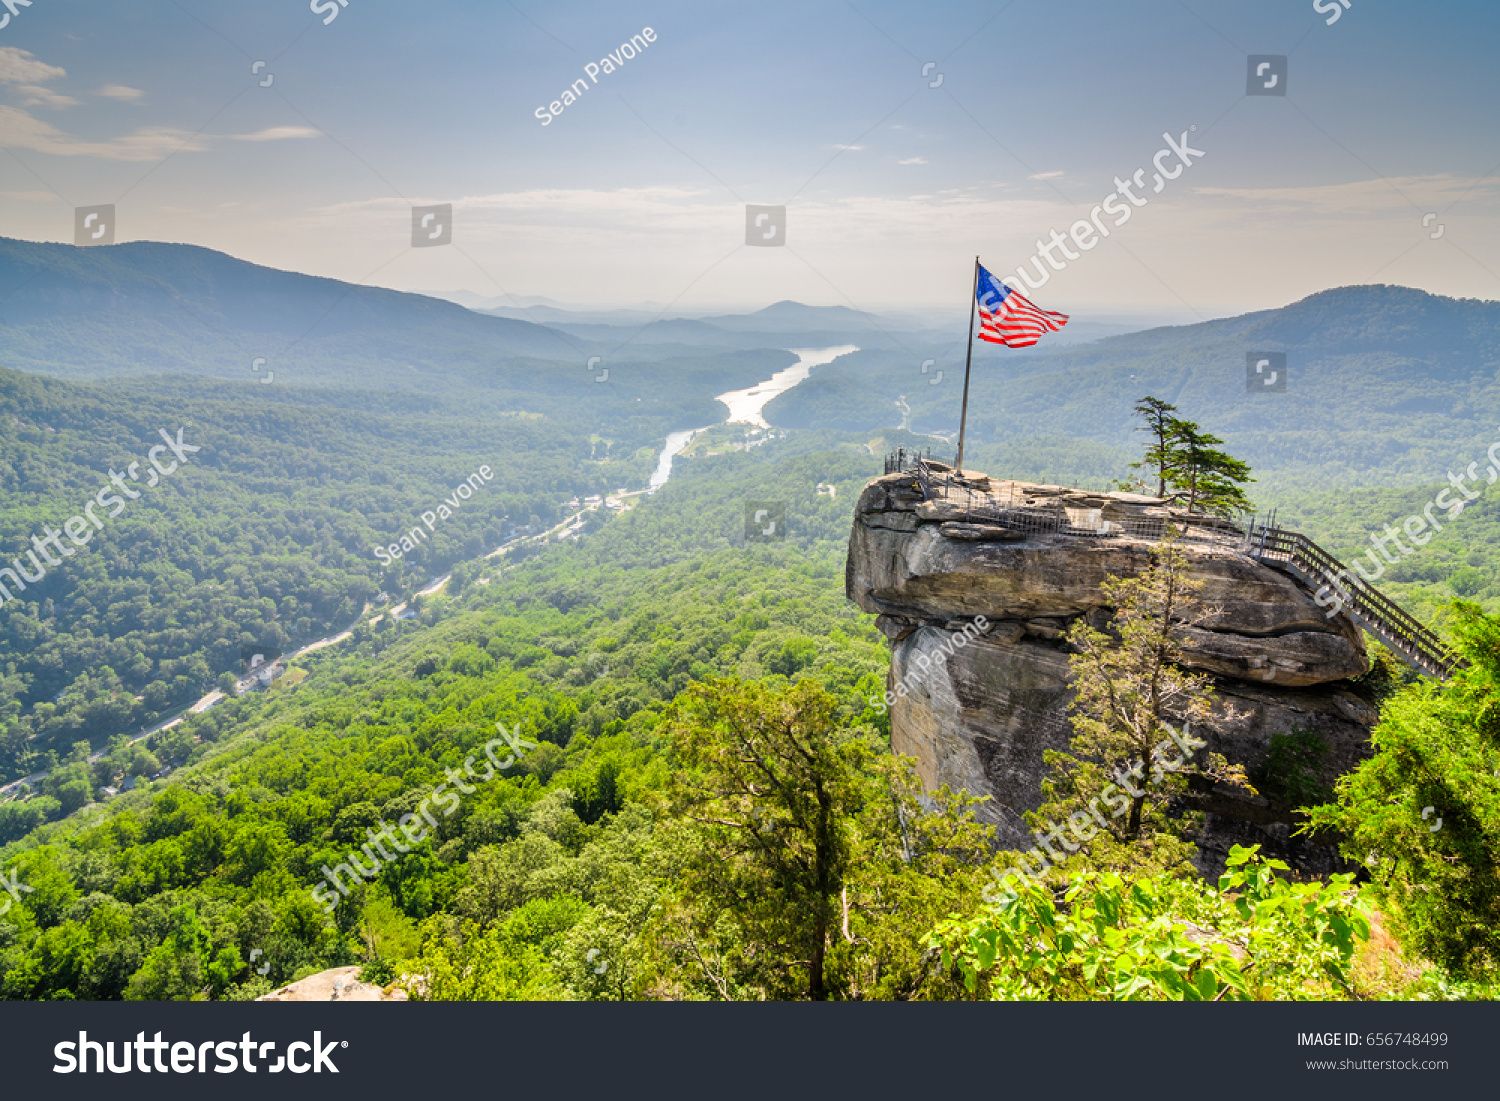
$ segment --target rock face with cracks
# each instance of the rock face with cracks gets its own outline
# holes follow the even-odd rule
[[[1082,616],[1098,627],[1110,616],[1101,586],[1108,577],[1138,576],[1152,565],[1151,542],[1124,534],[1151,518],[1181,517],[1155,498],[977,479],[976,486],[1029,509],[1054,509],[1091,517],[1101,535],[1030,533],[982,520],[942,501],[924,501],[912,475],[897,473],[872,481],[863,491],[854,516],[846,569],[846,594],[876,620],[891,644],[891,732],[893,751],[914,757],[929,790],[944,784],[989,798],[977,810],[1004,848],[1028,848],[1035,843],[1021,814],[1040,806],[1045,750],[1066,748],[1070,739],[1067,628]],[[1241,540],[1225,534],[1213,541],[1183,543],[1192,576],[1204,584],[1198,596],[1213,614],[1177,632],[1186,668],[1211,674],[1221,703],[1209,728],[1193,727],[1209,748],[1258,775],[1278,734],[1316,747],[1316,763],[1302,766],[1299,788],[1326,787],[1366,755],[1376,711],[1350,681],[1370,668],[1361,633],[1344,615],[1328,618],[1299,580],[1255,560]],[[1333,846],[1290,837],[1296,818],[1275,771],[1255,797],[1223,785],[1193,792],[1192,801],[1208,814],[1199,841],[1205,874],[1218,870],[1231,844],[1255,844],[1309,872],[1342,867]],[[961,629],[983,616],[982,634]]]

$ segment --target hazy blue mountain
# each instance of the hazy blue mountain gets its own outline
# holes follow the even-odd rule
[[[635,340],[639,328],[602,328],[593,341],[529,321],[490,316],[429,296],[361,286],[259,266],[201,247],[151,242],[89,248],[0,239],[0,367],[70,379],[177,375],[249,383],[275,376],[264,396],[273,402],[312,389],[417,392],[459,403],[472,416],[514,411],[552,415],[590,431],[608,427],[615,438],[658,438],[674,428],[698,426],[723,412],[712,395],[758,382],[794,360],[771,342],[724,333],[697,322],[664,322],[667,340]],[[410,398],[388,398],[384,407],[399,411]],[[709,330],[706,339],[684,340],[696,328]]]
[[[1448,299],[1409,288],[1380,285],[1330,289],[1277,310],[1111,337],[1084,346],[1025,354],[976,343],[969,415],[969,438],[973,447],[1062,436],[1134,453],[1140,445],[1131,408],[1148,393],[1176,403],[1184,415],[1225,438],[1230,450],[1252,463],[1264,479],[1324,484],[1430,483],[1482,456],[1500,431],[1500,302]],[[925,375],[911,354],[868,351],[833,362],[769,405],[765,414],[773,424],[867,430],[903,423],[919,433],[956,433],[963,368],[963,340],[944,348]],[[1285,391],[1247,391],[1247,354],[1279,352],[1287,356]]]
[[[94,377],[136,373],[192,373],[251,379],[254,358],[267,359],[262,371],[278,371],[287,384],[358,385],[411,385],[412,374],[440,362],[452,370],[491,368],[504,356],[576,361],[580,349],[575,339],[530,322],[481,315],[444,300],[266,268],[197,246],[149,242],[90,248],[0,238],[0,364],[57,376]]]
[[[864,312],[843,306],[821,307],[809,306],[793,301],[785,300],[749,314],[711,316],[701,320],[725,329],[743,332],[784,332],[805,330],[862,334],[872,329],[922,327],[916,323]]]
[[[520,305],[510,304],[476,307],[470,307],[491,315],[529,321],[540,324],[564,326],[581,325],[611,325],[638,328],[649,324],[660,317],[661,310],[628,309],[587,311],[568,308],[545,302],[528,304],[524,297],[519,297]]]

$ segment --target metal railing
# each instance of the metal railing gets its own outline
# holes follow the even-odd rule
[[[1159,542],[1170,532],[1182,540],[1246,546],[1248,531],[1230,521],[1210,516],[1160,516],[1093,518],[1089,514],[1103,511],[1068,507],[1061,502],[1036,504],[1036,494],[1012,482],[980,483],[959,477],[949,465],[933,458],[930,451],[920,452],[901,449],[889,454],[885,462],[886,473],[912,473],[926,501],[943,502],[956,514],[953,519],[999,526],[1028,534],[1053,534],[1090,538],[1127,537]]]
[[[1080,516],[1103,510],[1069,509],[1062,504],[1035,504],[1036,494],[1005,482],[999,489],[958,477],[950,466],[933,458],[931,452],[900,449],[886,456],[885,473],[912,473],[926,501],[944,503],[953,511],[955,519],[998,526],[1027,534],[1054,534],[1095,538],[1124,537],[1158,542],[1172,533],[1180,540],[1229,546],[1270,565],[1283,567],[1319,595],[1329,586],[1347,615],[1418,671],[1445,680],[1466,663],[1434,633],[1312,541],[1300,533],[1253,521],[1243,527],[1223,518],[1184,515],[1086,520]]]
[[[916,467],[919,462],[931,463],[938,461],[934,459],[931,447],[924,449],[912,449],[900,448],[887,454],[885,461],[885,475],[901,472],[915,472]]]
[[[1307,537],[1297,532],[1268,527],[1252,530],[1252,552],[1257,559],[1283,565],[1318,594],[1328,588],[1350,618],[1418,670],[1439,679],[1447,679],[1465,664],[1437,635]]]

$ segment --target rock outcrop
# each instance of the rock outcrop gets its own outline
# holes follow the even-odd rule
[[[929,789],[944,784],[989,797],[978,813],[995,827],[1000,846],[1029,848],[1034,842],[1021,814],[1040,805],[1045,750],[1066,748],[1071,736],[1065,631],[1080,616],[1102,625],[1110,615],[1100,586],[1110,576],[1137,576],[1151,565],[1152,540],[1131,536],[1174,514],[1155,498],[978,479],[979,499],[1004,500],[1026,518],[1053,512],[1074,521],[1061,530],[1027,532],[1025,523],[993,524],[944,501],[925,501],[911,474],[890,474],[867,485],[856,508],[846,571],[846,595],[871,614],[892,645],[891,685],[908,690],[890,707],[893,750],[914,757]],[[1211,674],[1221,704],[1211,730],[1193,729],[1228,760],[1254,770],[1265,761],[1273,735],[1296,735],[1323,748],[1315,782],[1329,784],[1366,754],[1376,709],[1353,691],[1350,680],[1370,668],[1360,632],[1345,616],[1328,619],[1301,582],[1252,558],[1242,539],[1225,532],[1182,544],[1211,615],[1179,633],[1184,666]],[[1208,813],[1200,846],[1210,873],[1233,843],[1256,843],[1310,871],[1324,871],[1340,863],[1332,850],[1289,838],[1294,809],[1265,794],[1251,797],[1236,788],[1195,792],[1195,801]],[[980,615],[989,627],[972,641],[956,632]]]
[[[347,966],[316,973],[286,985],[255,1000],[263,1002],[371,1002],[408,1000],[406,992],[397,985],[387,989],[361,982],[358,977],[361,967]]]

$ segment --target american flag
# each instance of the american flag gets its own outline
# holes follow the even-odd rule
[[[976,293],[980,323],[979,339],[1015,348],[1033,346],[1045,332],[1059,331],[1069,320],[1068,315],[1040,309],[1017,291],[996,279],[988,270],[979,266]]]

